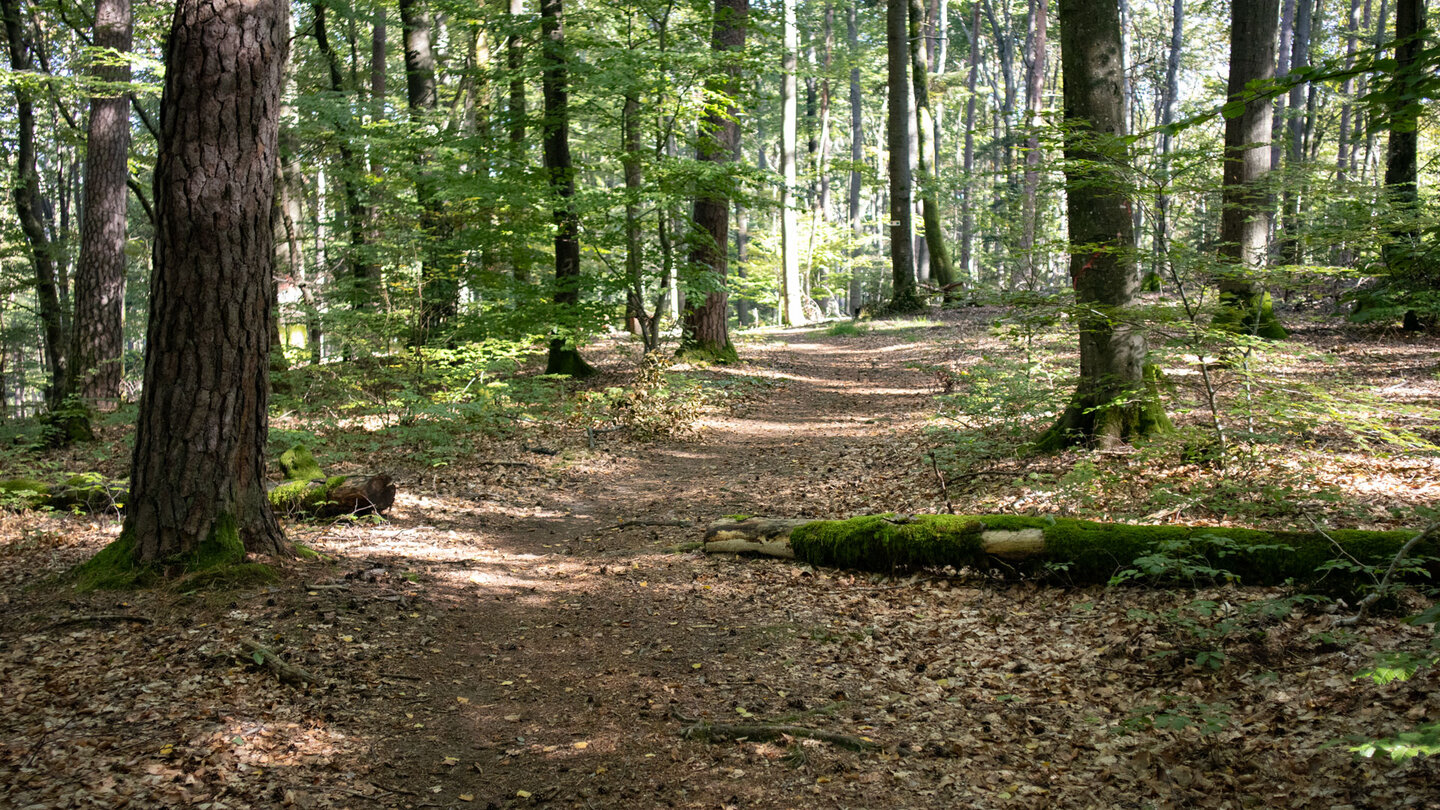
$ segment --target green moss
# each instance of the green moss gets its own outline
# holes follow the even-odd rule
[[[281,454],[279,462],[285,481],[307,481],[323,477],[323,472],[306,446],[302,444],[297,444]]]
[[[723,365],[739,362],[738,354],[732,343],[727,342],[724,346],[704,345],[693,343],[688,344],[684,343],[676,350],[675,357],[688,362],[707,362]]]
[[[595,369],[582,357],[577,349],[557,343],[552,343],[547,359],[546,374],[569,376],[576,379],[585,379],[597,373]]]
[[[1289,335],[1273,313],[1273,301],[1270,293],[1258,290],[1250,294],[1237,293],[1232,291],[1222,292],[1220,298],[1221,307],[1212,321],[1212,328],[1239,334],[1252,334],[1267,340],[1283,340]]]
[[[1140,557],[1163,552],[1174,556],[1203,555],[1212,567],[1231,572],[1245,584],[1266,585],[1295,580],[1326,592],[1353,593],[1363,579],[1353,574],[1316,570],[1339,555],[1328,539],[1315,533],[1183,526],[1146,526],[1021,516],[970,516],[924,515],[903,519],[890,514],[839,521],[819,521],[796,527],[789,539],[798,559],[815,564],[887,572],[903,568],[992,565],[981,546],[981,531],[1039,529],[1044,532],[1044,553],[1006,564],[1020,571],[1037,571],[1051,564],[1064,564],[1065,579],[1078,583],[1104,582]],[[1348,556],[1365,565],[1385,565],[1414,533],[1406,531],[1379,532],[1339,530],[1328,533]],[[1439,543],[1415,550],[1415,557],[1440,555]]]
[[[241,590],[275,583],[279,578],[277,574],[270,566],[258,563],[241,563],[197,572],[184,577],[175,583],[174,589],[182,592],[228,590]]]
[[[322,554],[302,543],[293,543],[294,552],[298,558],[310,560],[320,560],[324,558]]]
[[[272,508],[279,516],[295,517],[315,512],[318,508],[329,501],[331,491],[346,480],[346,476],[333,476],[328,478],[320,486],[313,486],[309,479],[289,481],[269,490],[268,495]]]
[[[753,517],[752,515],[744,514],[723,515],[724,518],[737,522],[741,522]]]
[[[33,509],[48,505],[52,490],[51,486],[35,479],[21,478],[0,481],[0,495],[4,496],[0,501],[14,509]]]
[[[106,546],[88,561],[71,570],[66,578],[78,591],[105,590],[120,590],[147,587],[168,578],[205,572],[219,572],[242,565],[246,555],[236,521],[229,515],[221,515],[208,535],[194,550],[153,563],[140,563],[135,558],[135,542],[130,532],[123,532],[119,538]]]

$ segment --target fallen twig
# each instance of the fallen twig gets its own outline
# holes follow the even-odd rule
[[[1390,562],[1384,574],[1373,591],[1368,594],[1359,602],[1357,611],[1353,616],[1337,619],[1335,624],[1341,626],[1353,626],[1364,620],[1370,607],[1390,590],[1390,584],[1399,565],[1416,545],[1440,532],[1440,520],[1431,524],[1408,541],[1400,548]]]
[[[285,661],[275,652],[250,639],[241,639],[239,643],[246,654],[246,657],[267,668],[283,683],[298,686],[320,683],[320,679],[303,669]]]

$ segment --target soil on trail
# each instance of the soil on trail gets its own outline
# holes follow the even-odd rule
[[[682,550],[725,515],[845,517],[860,513],[945,511],[952,495],[959,508],[1060,510],[1035,493],[1084,457],[1001,462],[1000,495],[977,473],[943,491],[925,428],[952,370],[978,364],[992,313],[967,310],[930,323],[877,325],[861,335],[827,336],[820,330],[774,333],[742,346],[743,364],[694,371],[733,396],[684,438],[645,443],[570,427],[526,430],[504,441],[476,437],[467,458],[446,467],[387,470],[381,457],[334,464],[331,473],[395,471],[402,494],[387,522],[289,526],[291,535],[329,556],[296,564],[272,587],[219,595],[163,591],[82,595],[27,587],[85,558],[117,534],[117,525],[83,516],[0,516],[0,807],[684,808],[1073,808],[1148,807],[1440,808],[1440,756],[1398,765],[1351,756],[1346,735],[1379,736],[1440,716],[1438,668],[1380,686],[1353,678],[1381,650],[1425,643],[1429,629],[1375,622],[1341,634],[1321,611],[1269,614],[1249,607],[1290,595],[1280,589],[1080,589],[943,571],[890,578]],[[806,739],[710,741],[682,736],[697,724],[791,724],[874,742],[864,753]],[[320,679],[307,690],[284,686],[236,650],[253,638]],[[1410,498],[1432,491],[1433,458],[1377,463],[1415,478]],[[1430,396],[1434,363],[1422,357],[1414,389]],[[1218,615],[1234,625],[1224,639],[1199,635]]]

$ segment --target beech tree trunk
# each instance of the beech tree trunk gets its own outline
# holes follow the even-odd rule
[[[103,95],[93,96],[87,130],[83,215],[74,294],[75,315],[72,328],[69,360],[70,390],[94,406],[108,411],[118,405],[123,374],[123,295],[125,286],[128,153],[130,140],[129,99],[122,87],[130,81],[130,64],[105,57],[90,69],[96,80],[113,86]],[[98,0],[92,45],[124,54],[132,48],[132,13],[130,0]]]
[[[1286,154],[1286,180],[1282,193],[1284,218],[1282,223],[1279,255],[1281,264],[1292,265],[1303,262],[1300,235],[1302,165],[1305,159],[1304,147],[1306,82],[1298,82],[1289,89],[1286,137],[1288,146]],[[1307,69],[1309,65],[1310,40],[1315,0],[1298,0],[1294,27],[1290,71],[1295,72]]]
[[[542,63],[542,85],[544,100],[543,140],[544,160],[555,202],[552,216],[555,227],[555,288],[554,299],[561,321],[561,334],[550,341],[546,373],[583,377],[592,375],[595,371],[581,356],[564,330],[572,326],[579,300],[580,265],[579,218],[573,207],[575,184],[569,141],[568,68],[564,37],[563,0],[541,0]]]
[[[1057,423],[1038,442],[1043,450],[1080,443],[1109,448],[1139,436],[1168,430],[1169,425],[1152,384],[1145,378],[1146,340],[1133,306],[1139,280],[1136,268],[1132,209],[1124,167],[1128,162],[1119,16],[1116,0],[1066,0],[1060,6],[1061,42],[1067,136],[1065,142],[1067,207],[1070,248],[1070,274],[1079,311],[1080,379],[1075,395]]]
[[[888,107],[887,140],[889,163],[890,246],[892,277],[892,293],[890,308],[898,313],[914,311],[921,308],[914,257],[911,153],[910,149],[911,119],[909,105],[909,87],[907,67],[909,60],[908,35],[908,0],[887,0],[887,103]]]
[[[736,355],[728,334],[728,292],[724,284],[728,267],[729,220],[732,191],[729,187],[710,184],[699,192],[694,202],[692,217],[697,230],[691,244],[689,258],[696,270],[710,275],[711,289],[702,296],[687,296],[682,319],[681,353],[697,353],[722,361],[735,359]],[[725,62],[723,69],[712,72],[706,83],[706,94],[716,106],[702,118],[697,156],[698,161],[722,164],[737,160],[740,134],[735,99],[739,89],[740,67],[730,52],[744,50],[750,0],[716,0],[712,34],[712,51]]]
[[[780,196],[782,274],[782,323],[790,326],[806,323],[801,283],[797,199],[798,86],[797,81],[799,37],[796,16],[796,0],[783,0],[783,39],[781,105],[781,142],[780,157],[782,184]]]
[[[267,499],[264,476],[268,418],[273,232],[271,225],[282,78],[288,44],[289,6],[279,0],[179,0],[168,40],[155,194],[158,217],[143,389],[132,465],[131,496],[121,542],[132,542],[135,561],[147,564],[201,551],[207,544],[235,560],[241,543],[245,551],[281,555],[290,552]]]
[[[1262,183],[1272,167],[1270,149],[1273,120],[1269,98],[1250,89],[1251,83],[1275,78],[1278,0],[1256,0],[1232,5],[1230,73],[1227,90],[1232,111],[1226,122],[1220,242],[1221,273],[1218,282],[1222,311],[1217,317],[1218,325],[1267,337],[1282,338],[1286,335],[1271,313],[1269,296],[1254,277],[1253,272],[1267,263],[1271,211],[1270,198]]]
[[[1417,257],[1422,250],[1418,187],[1418,137],[1420,105],[1414,101],[1416,83],[1424,80],[1420,58],[1426,25],[1424,0],[1397,0],[1395,8],[1396,68],[1393,83],[1397,96],[1390,106],[1387,160],[1384,181],[1387,198],[1398,216],[1391,243],[1384,249],[1384,260],[1392,274],[1412,278],[1424,270],[1417,266]],[[1405,313],[1404,328],[1414,331],[1422,326],[1420,318],[1413,311]],[[1433,286],[1436,272],[1430,269],[1428,283]]]
[[[508,0],[506,23],[511,27],[506,42],[506,63],[510,76],[508,102],[509,132],[509,154],[512,174],[522,174],[525,164],[525,137],[527,121],[526,93],[523,73],[524,51],[520,30],[524,13],[524,0]],[[513,277],[518,281],[525,282],[530,280],[531,264],[528,247],[520,236],[512,241],[511,258]]]
[[[451,235],[443,207],[436,190],[437,179],[428,166],[430,158],[427,149],[416,152],[414,169],[417,200],[421,209],[420,229],[423,241],[419,247],[420,267],[420,317],[416,342],[422,344],[431,340],[453,320],[457,311],[460,286],[456,258],[446,248]],[[436,62],[432,41],[432,16],[419,0],[400,0],[399,4],[405,45],[404,54],[408,108],[413,125],[422,125],[434,118],[438,102],[435,68]]]
[[[1025,111],[1026,142],[1024,160],[1022,219],[1019,258],[1020,278],[1012,279],[1011,288],[1037,288],[1039,282],[1036,257],[1037,250],[1039,169],[1041,160],[1040,132],[1044,125],[1040,113],[1043,106],[1044,79],[1047,68],[1047,31],[1049,8],[1049,0],[1030,0],[1031,29],[1027,50],[1029,54],[1026,82]]]
[[[945,290],[944,298],[949,301],[953,296],[950,287],[956,280],[952,261],[946,244],[938,200],[935,137],[936,130],[934,111],[930,100],[928,60],[926,56],[924,31],[925,15],[924,0],[909,0],[909,40],[911,60],[911,77],[916,109],[917,154],[916,161],[922,216],[931,282]]]
[[[981,9],[978,0],[972,0],[972,11],[969,32],[969,47],[964,126],[965,133],[962,163],[961,215],[962,219],[959,254],[959,272],[965,279],[975,283],[980,282],[980,274],[975,266],[973,252],[975,211],[977,196],[973,174],[975,154],[976,91],[980,58],[980,38],[979,34]]]
[[[859,243],[862,236],[861,209],[862,174],[860,170],[864,157],[863,150],[863,102],[858,61],[854,61],[850,72],[849,83],[850,122],[850,154],[851,166],[848,179],[847,220],[854,245],[850,253],[851,274],[847,304],[852,317],[858,317],[863,301],[863,278],[854,260],[861,252]],[[859,50],[857,11],[858,0],[850,0],[847,6],[847,41],[849,57],[853,60],[858,60]]]

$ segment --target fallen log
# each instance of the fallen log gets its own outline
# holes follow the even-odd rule
[[[1339,557],[1363,566],[1382,568],[1416,535],[1411,531],[1359,531],[1299,532],[1210,527],[1128,525],[1059,518],[1018,516],[872,515],[837,521],[753,518],[728,519],[711,524],[703,538],[706,553],[748,553],[795,559],[817,565],[885,572],[920,568],[963,567],[1025,571],[1055,570],[1065,580],[1077,583],[1106,582],[1119,571],[1142,561],[1141,571],[1163,569],[1164,558],[1191,562],[1192,572],[1200,565],[1252,585],[1280,584],[1292,580],[1326,591],[1349,593],[1375,580],[1363,572],[1321,568]],[[1440,543],[1432,536],[1410,551],[1413,557],[1440,557]],[[1440,574],[1440,566],[1431,563],[1432,574]]]
[[[288,517],[303,517],[330,518],[384,513],[394,504],[397,488],[387,475],[367,476],[339,476],[301,481],[286,481],[269,489],[269,498],[276,513]]]

